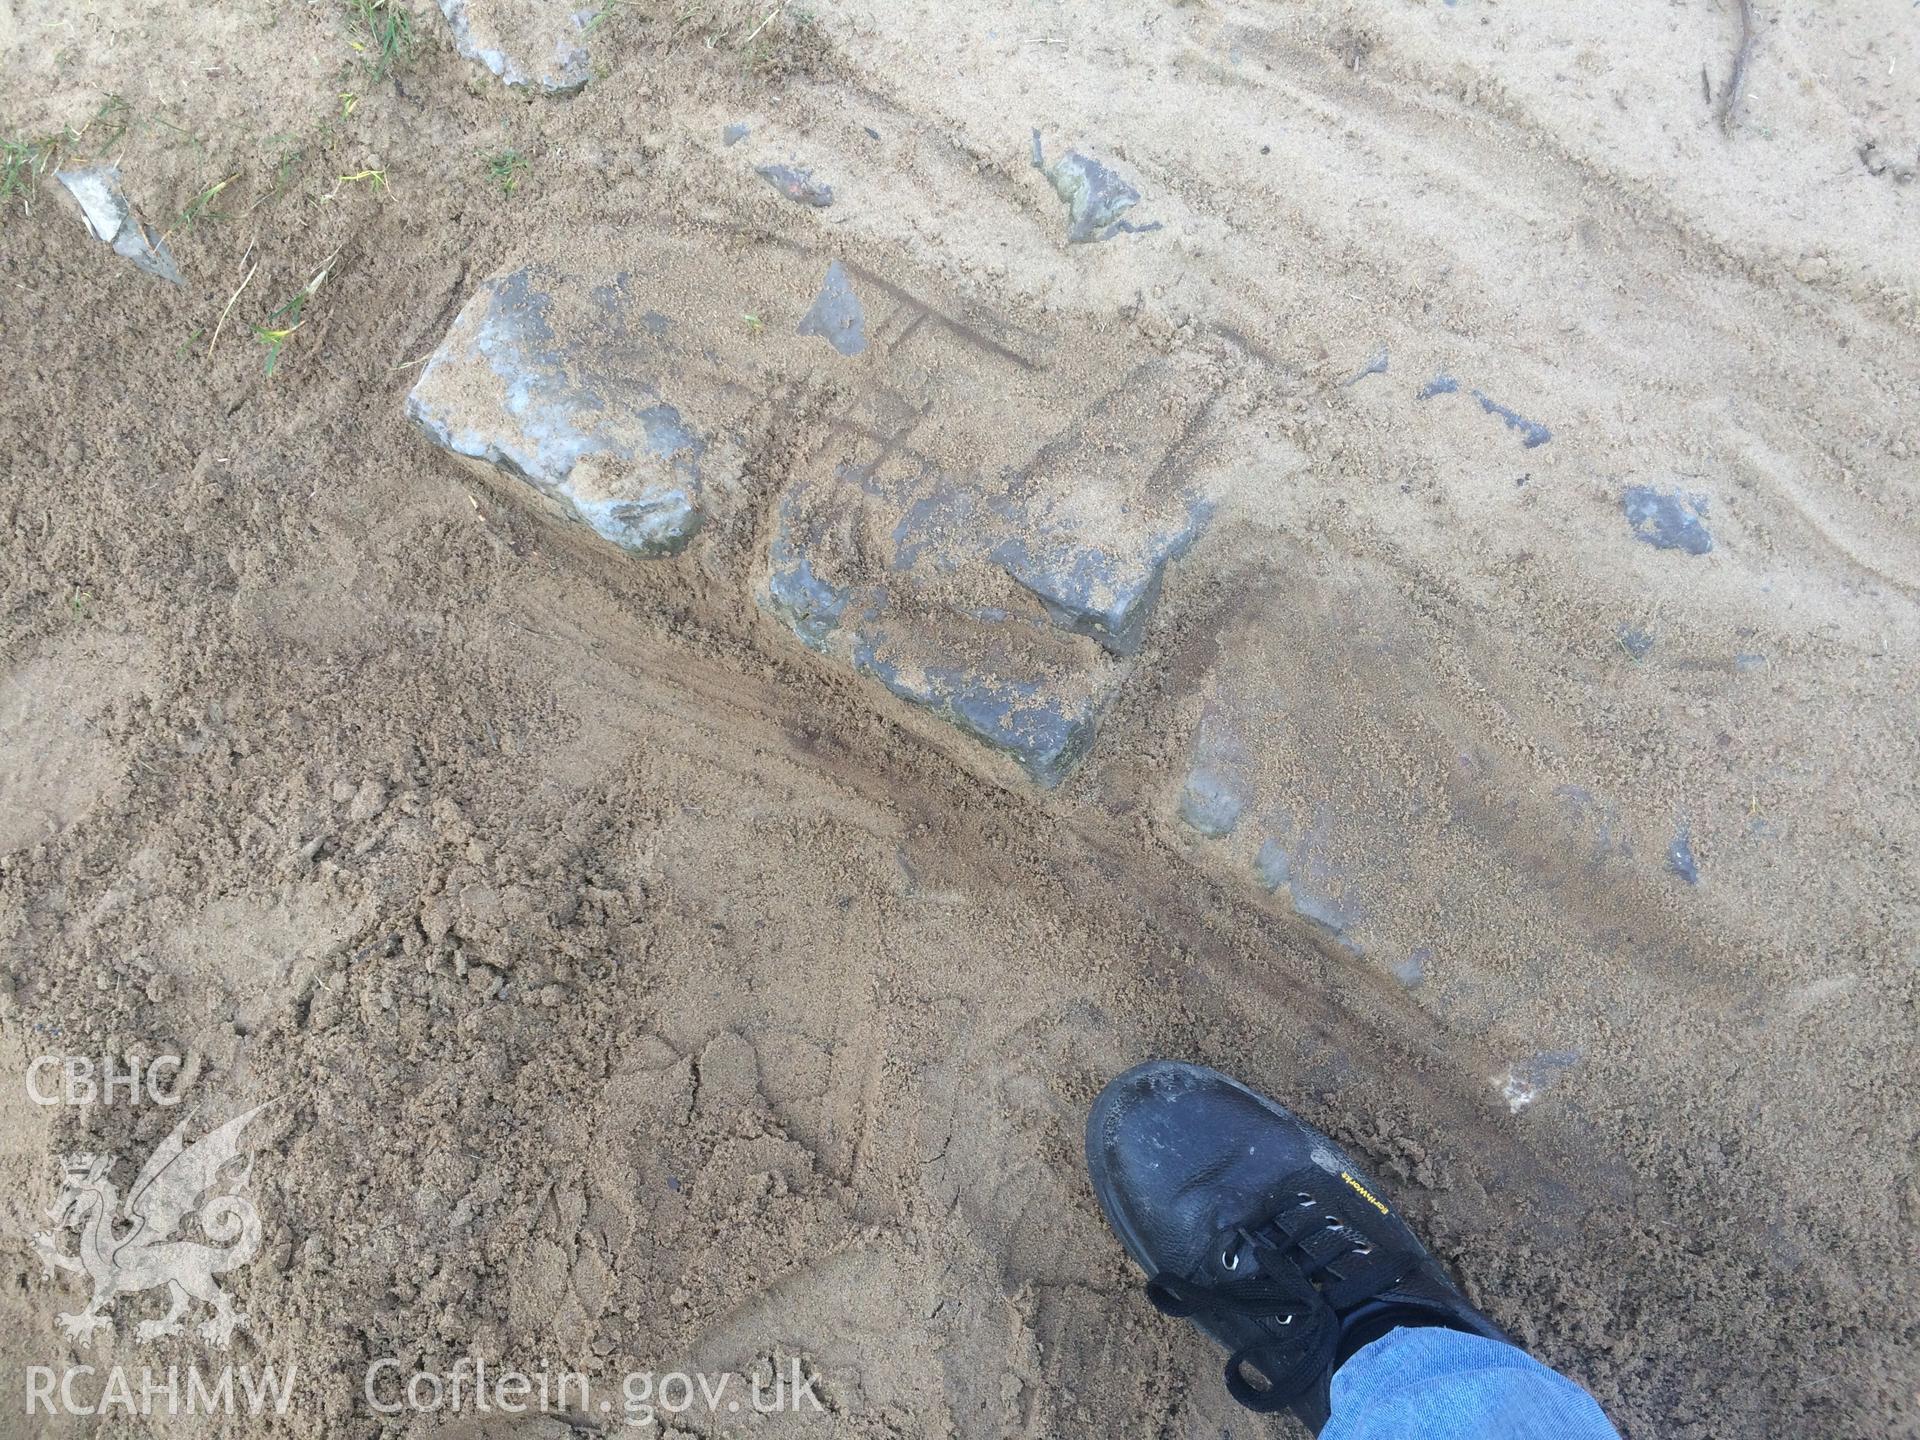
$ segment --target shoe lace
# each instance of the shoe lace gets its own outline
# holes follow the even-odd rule
[[[1224,1229],[1213,1241],[1223,1269],[1238,1273],[1222,1283],[1204,1284],[1164,1274],[1147,1282],[1147,1298],[1162,1312],[1175,1317],[1241,1317],[1262,1321],[1271,1338],[1246,1344],[1231,1354],[1225,1368],[1226,1384],[1234,1399],[1253,1411],[1276,1412],[1305,1396],[1333,1366],[1344,1315],[1390,1290],[1418,1265],[1418,1256],[1375,1243],[1354,1226],[1340,1201],[1329,1196],[1316,1177],[1300,1177],[1292,1199],[1263,1224]],[[1248,1366],[1267,1382],[1255,1387],[1245,1375]]]

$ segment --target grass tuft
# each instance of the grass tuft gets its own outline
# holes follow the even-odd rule
[[[627,8],[632,0],[603,0],[603,4],[585,21],[582,32],[590,35]]]
[[[39,178],[48,167],[58,147],[57,139],[46,137],[35,139],[20,135],[12,139],[0,140],[0,205],[9,208],[16,197],[21,201],[23,212],[30,213],[31,199]]]
[[[399,0],[346,0],[350,26],[349,43],[361,56],[368,81],[382,81],[411,58],[418,44],[413,15]]]
[[[218,197],[239,175],[235,172],[203,189],[180,213],[176,228],[189,230],[201,220],[216,222],[232,218],[228,212],[212,209],[213,203]]]
[[[284,347],[301,326],[305,310],[329,275],[337,252],[303,287],[266,317],[264,323],[250,326],[256,338],[267,350],[265,373],[269,378],[275,373]]]
[[[504,149],[483,157],[483,163],[489,179],[506,195],[512,194],[518,184],[521,174],[529,169],[529,163],[521,152],[515,149]]]

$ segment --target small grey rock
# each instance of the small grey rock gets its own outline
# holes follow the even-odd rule
[[[1661,492],[1647,486],[1636,485],[1627,488],[1622,495],[1622,509],[1637,538],[1659,549],[1678,549],[1695,556],[1704,555],[1713,550],[1713,540],[1703,520],[1702,507],[1692,499],[1675,492]]]
[[[782,164],[771,164],[758,167],[755,172],[786,197],[798,203],[817,208],[824,208],[833,205],[834,193],[830,185],[815,179],[810,170]]]
[[[1530,449],[1546,443],[1552,438],[1551,432],[1545,425],[1527,419],[1511,408],[1494,400],[1476,388],[1472,393],[1486,412],[1496,415],[1511,429],[1519,432],[1524,448]]]
[[[1048,180],[1059,197],[1069,206],[1068,243],[1100,242],[1122,233],[1145,233],[1162,228],[1159,221],[1137,226],[1122,217],[1142,199],[1138,191],[1111,168],[1075,150],[1050,165],[1045,161],[1040,131],[1032,131],[1032,163]]]
[[[1346,387],[1350,387],[1369,376],[1389,373],[1390,353],[1387,348],[1382,347],[1358,370],[1342,384]]]

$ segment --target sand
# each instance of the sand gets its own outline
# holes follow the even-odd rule
[[[1227,1401],[1205,1341],[1151,1311],[1086,1187],[1079,1127],[1103,1080],[1152,1054],[1214,1063],[1296,1106],[1365,1156],[1495,1319],[1591,1389],[1628,1437],[1920,1435],[1919,1305],[1920,705],[1918,56],[1908,11],[1759,6],[1744,90],[1723,126],[1735,7],[1164,3],[623,4],[591,30],[592,80],[571,99],[512,92],[459,56],[431,6],[416,51],[376,81],[334,6],[107,1],[87,11],[0,7],[0,129],[112,161],[188,282],[171,288],[90,238],[47,174],[0,219],[0,891],[5,1435],[433,1435],[446,1415],[374,1414],[361,1388],[370,1361],[762,1375],[800,1360],[829,1409],[797,1417],[683,1416],[689,1434],[1288,1435]],[[401,414],[417,369],[478,283],[511,262],[720,227],[795,238],[1040,330],[1178,360],[1230,331],[1263,365],[1214,464],[1220,513],[1170,579],[1133,671],[1079,770],[1048,794],[799,645],[752,603],[767,495],[815,435],[804,393],[760,406],[742,507],[679,560],[635,562],[585,546],[431,448]],[[55,1323],[86,1291],[33,1252],[71,1151],[119,1155],[121,1185],[186,1114],[198,1132],[264,1100],[252,1175],[260,1254],[223,1280],[249,1321],[224,1353],[192,1335],[139,1342],[157,1293],[119,1301],[112,1334],[70,1341]],[[25,1416],[26,1368],[232,1361],[298,1370],[281,1418]],[[40,1055],[187,1057],[186,1107],[31,1104],[26,1069]],[[1066,205],[1030,162],[1032,129],[1115,167],[1161,229],[1068,246]],[[1642,544],[1620,506],[1631,485],[1702,499],[1710,554]],[[1179,818],[1194,763],[1224,767],[1243,817],[1215,838]],[[325,269],[271,373],[254,327]],[[809,166],[835,202],[795,206],[754,172]],[[1260,856],[1280,836],[1297,873],[1270,894]],[[1552,435],[1529,449],[1473,391]],[[1698,884],[1668,862],[1684,830]],[[522,157],[505,192],[487,156]]]

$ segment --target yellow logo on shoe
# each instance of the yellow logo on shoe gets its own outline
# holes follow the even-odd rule
[[[1362,1197],[1376,1208],[1384,1216],[1390,1214],[1388,1206],[1379,1200],[1376,1196],[1349,1173],[1343,1170],[1340,1177]]]

